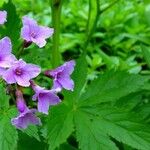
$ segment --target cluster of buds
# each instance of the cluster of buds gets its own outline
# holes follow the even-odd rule
[[[73,91],[74,83],[70,76],[74,70],[75,62],[72,60],[65,63],[61,66],[53,70],[46,70],[44,74],[52,79],[53,79],[53,85],[51,90],[48,90],[43,87],[41,87],[32,80],[39,75],[41,71],[40,67],[34,64],[27,63],[22,59],[17,59],[12,53],[12,46],[11,41],[9,37],[5,37],[0,40],[0,76],[8,85],[15,84],[16,90],[15,94],[16,96],[16,105],[19,113],[16,118],[12,118],[11,123],[18,128],[27,128],[31,124],[40,125],[41,121],[39,117],[35,116],[37,111],[48,115],[49,107],[57,104],[61,102],[60,98],[56,95],[64,88],[64,89]],[[50,37],[55,31],[51,28],[43,26],[39,26],[36,21],[26,16],[22,18],[23,26],[21,32],[21,36],[24,40],[24,48],[29,47],[33,42],[41,48],[46,45],[46,39]],[[31,87],[35,93],[32,98],[33,101],[37,101],[37,109],[29,109],[23,97],[23,93],[20,87]],[[0,11],[0,24],[4,24],[7,20],[7,11]]]

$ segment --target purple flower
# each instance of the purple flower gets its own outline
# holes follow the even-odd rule
[[[7,13],[6,11],[0,11],[0,23],[1,25],[5,23],[7,20],[6,21]]]
[[[54,29],[52,28],[47,27],[43,26],[39,26],[36,21],[26,16],[24,16],[23,19],[23,26],[21,31],[21,35],[23,39],[30,43],[31,42],[35,43],[36,44],[41,48],[41,47],[45,46],[46,42],[45,38],[46,39],[49,38],[54,33]]]
[[[26,87],[30,86],[30,84],[29,80],[36,77],[37,76],[38,76],[41,70],[39,66],[32,64],[28,64],[21,59],[17,61],[11,66],[13,67],[11,67],[4,72],[2,77],[3,77],[4,80],[9,84],[17,83],[18,85]]]
[[[75,63],[76,62],[72,60],[70,61],[69,61],[65,63],[61,66],[53,70],[49,70],[45,71],[45,74],[46,76],[54,78],[53,85],[53,89],[58,90],[56,91],[61,91],[62,88],[66,88],[65,89],[73,91],[74,86],[74,82],[73,81],[70,77],[70,76],[72,73],[74,69]]]
[[[13,54],[11,54],[12,48],[11,42],[9,38],[8,37],[4,37],[4,38],[0,40],[0,67],[5,68],[6,68],[11,66],[13,62],[17,60]]]
[[[17,106],[19,113],[19,114],[16,118],[12,118],[11,121],[12,125],[16,126],[18,128],[22,128],[24,129],[28,127],[28,125],[32,124],[39,125],[41,124],[40,118],[39,118],[35,116],[35,112],[37,112],[37,110],[35,109],[30,109],[27,107],[23,98],[23,96],[21,92],[22,91],[18,91],[16,92],[17,100]]]
[[[44,114],[48,114],[49,106],[55,105],[61,102],[61,101],[57,95],[56,95],[54,90],[47,90],[44,88],[37,85],[34,85],[36,84],[32,81],[30,81],[31,83],[31,85],[34,91],[35,91],[35,95],[33,95],[32,99],[35,100],[39,99],[38,100],[38,111],[44,113]]]

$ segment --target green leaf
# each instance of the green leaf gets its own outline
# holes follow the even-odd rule
[[[88,117],[88,115],[82,112],[76,112],[75,117],[75,121],[76,129],[77,139],[79,142],[79,148],[82,150],[118,150],[118,149],[115,145],[110,139],[103,131],[104,130],[100,130],[99,127],[102,124],[98,124],[94,122],[93,121],[93,120]]]
[[[148,81],[149,77],[146,77],[134,74],[130,74],[125,72],[121,72],[117,71],[119,72],[108,72],[104,74],[99,76],[98,79],[97,79],[91,83],[84,94],[81,96],[80,101],[81,104],[79,105],[88,105],[102,103],[102,102],[115,101],[122,97],[123,97],[139,90],[142,85],[144,85],[145,82]]]
[[[141,46],[144,58],[146,61],[149,67],[150,67],[150,48],[146,46],[143,45]]]
[[[61,145],[57,150],[77,150],[77,149],[70,145],[71,144],[65,143]]]
[[[134,148],[144,150],[148,150],[150,146],[150,134],[149,125],[145,126],[142,124],[132,121],[126,120],[126,118],[122,118],[115,120],[108,120],[100,118],[101,119],[99,119],[95,121],[98,125],[99,123],[99,128],[104,132],[114,138],[120,142],[122,142]]]
[[[40,141],[40,136],[39,138],[38,130],[37,126],[30,125],[27,129],[21,130],[28,135],[28,136],[33,137],[37,140]]]
[[[7,22],[5,24],[5,28],[2,29],[2,27],[0,31],[1,31],[0,33],[2,33],[2,36],[7,36],[11,39],[12,43],[14,49],[18,48],[19,41],[21,28],[20,24],[21,22],[19,16],[17,14],[15,5],[13,4],[11,0],[9,0],[8,3],[4,3],[3,8],[3,9],[7,11]]]
[[[70,109],[63,104],[57,106],[52,108],[49,114],[47,124],[48,122],[47,128],[48,126],[48,136],[49,150],[53,150],[61,144],[64,143],[69,136],[73,131],[73,114]]]
[[[83,91],[86,84],[87,70],[87,63],[85,57],[86,56],[82,56],[76,61],[76,65],[73,73],[72,78],[75,84],[74,90],[73,92],[67,91],[64,92],[65,98],[65,102],[70,102],[71,104],[77,102]],[[70,98],[71,96],[71,100]]]
[[[14,117],[14,113],[17,111],[15,109],[11,109],[9,110],[0,110],[0,149],[3,150],[16,150],[18,137],[17,131],[11,124],[11,118]]]
[[[47,144],[43,142],[40,142],[33,138],[22,132],[19,132],[19,139],[17,147],[17,150],[31,150],[29,149],[43,150],[47,149]]]
[[[0,108],[8,108],[9,106],[9,102],[10,96],[6,95],[6,89],[5,89],[3,84],[0,84],[0,96],[1,94],[0,99]]]

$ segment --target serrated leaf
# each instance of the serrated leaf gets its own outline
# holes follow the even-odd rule
[[[57,106],[52,108],[49,114],[47,122],[48,131],[48,136],[49,150],[53,150],[61,144],[64,143],[69,136],[73,131],[73,114],[69,108],[63,104]]]
[[[5,28],[2,29],[1,27],[0,32],[4,38],[4,36],[8,36],[11,39],[14,50],[15,49],[17,48],[19,43],[18,41],[20,37],[21,26],[20,25],[21,22],[19,16],[17,14],[15,5],[13,4],[11,0],[9,0],[8,3],[4,3],[3,8],[3,9],[7,11],[7,22],[5,24]]]
[[[39,138],[38,130],[37,126],[30,125],[27,129],[21,131],[27,134],[28,136],[33,137],[37,140],[40,141],[40,136]]]
[[[100,125],[99,128],[104,132],[111,136],[120,142],[122,142],[134,148],[144,150],[148,150],[150,146],[150,130],[146,128],[149,128],[139,123],[124,120],[127,118],[123,118],[123,120],[119,121],[120,120],[115,121],[103,119],[96,120],[96,123]]]
[[[0,110],[0,150],[16,150],[17,145],[18,135],[17,131],[11,124],[11,118],[14,117],[14,113],[17,111],[15,109],[11,109],[9,110]]]
[[[3,84],[0,84],[0,96],[1,94],[0,99],[0,109],[3,108],[8,108],[9,106],[9,102],[10,96],[8,95],[6,95],[6,89],[5,89]]]
[[[75,117],[75,121],[76,129],[77,139],[79,142],[79,146],[81,150],[118,150],[118,148],[116,146],[110,139],[103,131],[99,129],[100,124],[96,124],[93,120],[88,117],[88,115],[82,112],[76,112]]]
[[[77,102],[83,91],[81,90],[83,90],[86,83],[87,71],[87,63],[85,57],[86,56],[81,56],[76,62],[75,68],[73,73],[72,78],[75,84],[74,90],[73,92],[67,91],[64,92],[65,98],[65,102],[70,102],[71,104]],[[72,97],[72,99],[69,98]]]
[[[146,77],[135,74],[131,74],[124,72],[108,72],[100,76],[94,81],[89,86],[86,91],[85,94],[82,95],[80,99],[80,105],[86,105],[97,104],[99,103],[117,100],[120,98],[130,94],[134,92],[137,92],[146,81],[148,81],[149,77]]]
[[[17,147],[17,150],[31,150],[29,149],[43,150],[47,149],[47,144],[43,142],[40,142],[33,138],[22,132],[19,132],[19,139]]]
[[[143,45],[141,46],[144,58],[146,61],[149,67],[150,67],[150,48],[146,46]]]

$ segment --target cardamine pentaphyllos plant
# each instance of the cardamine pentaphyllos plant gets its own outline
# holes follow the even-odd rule
[[[0,40],[0,75],[3,80],[9,85],[14,84],[16,85],[15,93],[16,97],[16,105],[19,113],[16,118],[12,118],[11,122],[16,128],[23,129],[27,128],[29,124],[42,125],[40,118],[35,115],[37,111],[48,115],[48,111],[51,106],[56,105],[61,102],[60,98],[57,95],[63,88],[69,90],[73,91],[74,86],[74,82],[70,77],[74,69],[75,61],[72,60],[65,63],[61,66],[53,70],[46,70],[45,75],[53,79],[53,86],[51,90],[48,90],[43,87],[41,87],[34,82],[33,78],[37,77],[41,71],[41,67],[34,64],[27,63],[22,59],[20,58],[22,50],[18,54],[19,60],[12,53],[12,46],[11,41],[9,37],[5,37]],[[24,40],[23,46],[21,50],[28,47],[33,43],[34,43],[41,48],[46,45],[46,39],[52,36],[55,29],[47,27],[38,25],[36,21],[26,16],[24,16],[22,20],[23,24],[21,31],[21,36]],[[23,97],[23,93],[20,87],[31,87],[35,93],[32,97],[33,101],[37,101],[37,109],[33,108],[33,109],[28,107]],[[0,24],[4,24],[7,20],[7,11],[0,11]],[[9,92],[13,95],[14,93]]]

